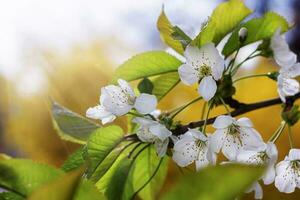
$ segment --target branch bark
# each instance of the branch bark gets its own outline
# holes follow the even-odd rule
[[[237,106],[236,102],[233,108],[237,108],[234,110],[230,113],[232,117],[247,113],[248,112],[275,105],[280,104],[282,103],[280,98],[273,98],[275,99],[271,99],[264,101],[248,104],[241,103]],[[191,129],[200,127],[204,125],[205,120],[201,120],[201,121],[192,122],[186,125],[182,125],[173,130],[172,133],[175,135],[180,135],[185,133],[189,128]],[[286,98],[285,108],[283,109],[287,110],[291,108],[295,100],[299,99],[300,97],[300,92],[293,96],[289,97]],[[207,120],[207,124],[212,124],[215,120],[217,116],[210,118]],[[231,106],[229,102],[225,102],[230,106]]]

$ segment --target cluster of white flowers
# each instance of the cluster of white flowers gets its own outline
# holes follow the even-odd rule
[[[199,81],[198,93],[207,101],[213,98],[217,90],[217,86],[216,82],[221,78],[224,70],[224,60],[221,56],[218,51],[215,47],[213,43],[209,43],[199,48],[190,45],[185,49],[184,55],[186,59],[186,63],[180,66],[178,70],[180,77],[181,81],[187,85],[191,85]]]
[[[211,134],[194,129],[190,129],[184,134],[177,136],[172,135],[170,128],[163,123],[159,118],[160,112],[156,110],[157,102],[156,96],[142,93],[137,97],[132,88],[125,80],[119,79],[118,82],[119,86],[109,85],[101,89],[100,104],[87,110],[86,115],[91,118],[101,120],[103,124],[111,122],[118,116],[124,115],[128,113],[133,109],[138,113],[139,117],[135,117],[132,121],[138,125],[136,133],[140,141],[149,143],[153,143],[156,148],[158,156],[162,157],[166,154],[170,139],[174,142],[172,159],[181,167],[185,167],[195,162],[196,169],[199,170],[209,165],[215,165],[217,160],[217,154],[221,151],[231,164],[233,162],[255,165],[261,165],[266,166],[266,170],[264,174],[261,178],[264,184],[270,184],[274,182],[279,191],[289,193],[294,191],[296,187],[300,188],[300,149],[291,149],[287,157],[276,165],[278,154],[276,146],[273,142],[264,142],[261,136],[254,127],[250,119],[244,117],[239,119],[235,119],[229,115],[221,115],[217,117],[212,126],[215,128],[215,132]],[[216,94],[218,86],[218,82],[222,77],[225,71],[225,62],[213,43],[208,43],[200,48],[190,45],[186,49],[184,53],[187,62],[179,67],[178,72],[181,80],[184,84],[191,85],[199,82],[198,91],[205,101],[210,101]],[[274,59],[280,67],[279,75],[277,79],[279,97],[285,102],[287,96],[295,95],[299,90],[299,84],[294,78],[300,74],[300,63],[296,63],[296,55],[290,49],[278,30],[272,38],[270,47],[273,51]],[[259,183],[257,182],[246,192],[255,191],[255,198],[262,199],[262,189]]]
[[[127,114],[131,109],[135,108],[138,112],[142,114],[146,114],[150,113],[156,109],[157,101],[156,96],[142,93],[137,98],[131,86],[125,80],[119,79],[118,82],[119,86],[111,85],[106,86],[101,89],[100,101],[100,105],[90,108],[86,111],[86,116],[90,118],[97,119],[101,120],[103,124],[109,123],[113,121],[117,116],[121,116]]]
[[[296,54],[291,51],[285,39],[280,34],[280,29],[278,29],[275,33],[273,37],[271,38],[271,42],[270,46],[273,52],[273,55],[276,62],[280,67],[279,75],[277,79],[278,91],[280,97],[283,102],[285,102],[287,96],[291,96],[296,94],[299,90],[299,82],[296,80],[294,78],[300,75],[300,63],[297,63],[297,58]]]

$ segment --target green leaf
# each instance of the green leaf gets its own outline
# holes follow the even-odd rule
[[[165,14],[164,10],[163,9],[157,21],[157,27],[160,33],[160,36],[163,42],[176,51],[181,54],[183,54],[184,50],[184,48],[182,44],[179,40],[176,39],[176,31],[171,23]],[[184,34],[185,36],[187,35],[185,34]]]
[[[96,183],[96,187],[97,187],[99,191],[105,193],[110,186],[110,182],[112,178],[118,169],[119,166],[123,159],[128,158],[129,153],[130,153],[135,146],[127,144],[128,145],[123,146],[121,149],[125,147],[125,146],[127,147],[123,150],[114,149],[105,159],[105,160],[101,162],[101,163],[95,172],[96,175],[100,177],[100,180]],[[120,151],[119,154],[117,154],[119,150]]]
[[[138,89],[140,93],[143,93],[152,94],[153,89],[153,85],[151,81],[152,80],[147,79],[149,78],[144,78],[138,85]]]
[[[193,43],[199,47],[200,47],[209,42],[213,42],[213,43],[217,44],[229,33],[246,17],[253,12],[244,5],[243,1],[239,0],[230,0],[220,4],[213,12],[208,22],[198,35],[194,40]]]
[[[68,200],[72,199],[77,200],[83,200],[87,199],[92,200],[100,200],[106,198],[102,194],[98,192],[94,186],[90,183],[86,181],[82,181],[81,178],[85,169],[83,166],[82,168],[75,170],[64,175],[42,186],[32,193],[32,195],[27,199],[30,200]]]
[[[60,137],[65,140],[76,143],[83,144],[84,144],[89,137],[91,133],[100,127],[99,125],[89,120],[78,114],[71,111],[55,102],[53,102],[52,105],[52,114],[54,127],[55,127]]]
[[[68,172],[76,169],[82,166],[85,162],[84,158],[83,157],[84,148],[82,147],[78,148],[73,154],[71,154],[68,158],[63,164],[61,168],[63,171]]]
[[[233,164],[227,164],[219,166],[215,167],[211,167],[204,169],[199,172],[194,174],[190,174],[184,177],[179,181],[175,185],[169,192],[165,194],[163,200],[177,200],[185,199],[188,195],[189,199],[200,200],[231,200],[242,194],[246,190],[258,179],[259,179],[264,171],[264,169],[260,167],[249,166]]]
[[[154,146],[153,146],[143,151],[140,155],[136,160],[134,164],[134,170],[132,174],[133,176],[133,185],[135,193],[139,190],[139,196],[144,200],[153,200],[157,199],[157,195],[164,183],[167,173],[168,161],[168,157],[161,158],[157,156]]]
[[[124,157],[116,164],[112,174],[107,182],[108,184],[107,190],[105,192],[106,196],[111,200],[122,200],[133,199],[135,193],[134,188],[134,180],[135,182],[134,175],[134,166],[137,158],[140,157],[142,152],[146,150],[149,146],[149,144],[147,144],[139,143],[131,149],[132,150],[130,151],[135,153],[130,153],[131,156]]]
[[[182,62],[173,56],[163,51],[152,51],[140,54],[133,57],[127,61],[123,64],[117,69],[113,78],[113,83],[116,83],[119,78],[129,81],[135,80],[143,78],[162,74],[170,72],[175,72],[182,63]]]
[[[25,198],[12,192],[1,192],[0,195],[0,200],[25,200]]]
[[[173,89],[180,81],[179,77],[178,72],[171,72],[173,73],[169,73],[158,76],[153,79],[152,82],[154,86],[153,91],[153,93],[157,98],[159,100],[161,99]]]
[[[124,134],[122,129],[120,127],[116,126],[109,126],[107,127],[101,128],[94,132],[91,136],[87,143],[86,153],[85,156],[89,163],[89,167],[87,171],[87,177],[94,181],[98,181],[99,175],[100,174],[95,173],[102,162],[109,154],[112,151],[118,146],[123,139]]]
[[[39,186],[60,176],[63,174],[63,171],[59,170],[47,165],[33,162],[33,161],[21,159],[9,159],[7,160],[0,160],[0,187],[13,192],[22,196],[27,196]]]
[[[192,42],[192,39],[181,29],[177,26],[174,26],[173,28],[174,32],[172,33],[172,37],[177,40],[181,43],[184,49]]]
[[[256,42],[256,41],[268,39],[273,36],[273,35],[278,28],[281,28],[281,31],[284,32],[288,30],[289,28],[288,22],[281,16],[273,12],[267,12],[263,17],[257,18],[252,19],[240,26],[234,31],[225,45],[222,51],[223,55],[227,56],[243,46],[247,45],[248,44]],[[241,27],[245,27],[248,31],[248,33],[245,41],[242,44],[239,40],[238,31],[239,31]]]
[[[123,193],[125,193],[133,194],[133,187],[132,183],[128,182],[129,174],[132,165],[132,161],[130,159],[124,158],[119,164],[116,171],[115,172],[112,177],[108,188],[105,194],[109,200],[117,200],[128,199],[123,196],[127,196]]]

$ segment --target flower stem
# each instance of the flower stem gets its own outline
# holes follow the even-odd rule
[[[293,138],[292,134],[291,127],[292,126],[288,125],[288,135],[290,147],[292,149],[294,145],[293,144]]]
[[[202,108],[201,116],[201,120],[205,119],[204,118],[205,113],[207,105],[207,102],[205,101]]]
[[[170,113],[175,112],[172,116],[171,119],[172,117],[172,119],[185,109],[192,104],[202,99],[202,97],[199,97],[195,99],[182,106],[178,108],[173,111],[170,111],[172,112]]]
[[[145,116],[137,113],[132,112],[128,112],[127,114],[138,117],[143,117]]]
[[[268,73],[264,73],[266,74],[257,74],[251,75],[240,77],[233,81],[233,83],[235,83],[241,80],[248,79],[248,78],[261,77],[269,76],[271,74]]]
[[[269,140],[271,142],[275,143],[280,136],[284,129],[286,125],[286,122],[284,121],[282,121],[280,125],[273,135],[271,137]]]
[[[212,103],[210,104],[209,102],[209,105],[206,116],[203,127],[202,132],[205,134],[207,124],[207,120],[209,116],[210,111],[213,104]]]
[[[230,110],[226,104],[222,97],[219,98],[222,103],[224,106],[226,110],[228,115],[230,116],[231,114],[230,115]]]
[[[240,63],[236,66],[231,68],[230,71],[230,72],[233,76],[237,71],[241,65],[242,65],[247,61],[251,59],[260,55],[258,52],[258,54],[254,54],[256,53],[256,50],[254,51],[246,58]]]

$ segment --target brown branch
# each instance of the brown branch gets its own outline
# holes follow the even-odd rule
[[[280,99],[281,98],[275,98],[273,99],[272,99],[255,103],[247,104],[241,103],[239,107],[230,113],[232,117],[247,113],[251,111],[257,110],[263,108],[275,105],[280,104],[282,103]],[[191,129],[200,127],[204,125],[205,120],[200,120],[202,121],[192,122],[186,125],[181,125],[172,131],[174,135],[180,135],[185,133],[190,127]],[[293,104],[295,100],[300,98],[300,92],[295,95],[290,97],[287,97],[286,100],[285,109],[289,109]],[[212,124],[215,120],[217,116],[210,118],[207,120],[207,124]]]

